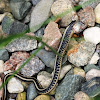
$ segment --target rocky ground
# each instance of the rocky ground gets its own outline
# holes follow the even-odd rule
[[[34,84],[29,82],[25,82],[21,80],[14,77],[8,82],[7,87],[7,100],[96,100],[100,100],[100,0],[89,0],[0,0],[0,37],[5,37],[13,35],[20,35],[22,32],[27,34],[23,37],[19,37],[21,38],[14,39],[3,48],[0,49],[0,85],[2,85],[4,76],[8,73],[13,71],[13,72],[20,68],[21,65],[34,53],[35,53],[42,44],[39,40],[37,40],[27,37],[30,36],[35,36],[42,39],[42,41],[47,43],[52,48],[57,51],[62,37],[64,32],[67,27],[72,21],[77,21],[73,28],[74,33],[70,40],[67,50],[62,62],[62,66],[58,83],[54,90],[49,93],[50,94],[42,95],[38,94]],[[55,59],[56,55],[51,49],[46,46],[43,48],[19,71],[19,73],[26,77],[35,77],[39,81],[43,88],[48,87],[52,79],[54,73],[53,71],[55,63]],[[79,9],[76,10],[72,7],[77,7],[79,4],[83,6]],[[3,92],[3,88],[0,91],[0,100],[1,100]],[[49,23],[46,23],[47,19],[53,17]],[[53,18],[58,15],[55,20]],[[99,99],[94,98],[98,96]],[[62,12],[64,14],[62,17]]]

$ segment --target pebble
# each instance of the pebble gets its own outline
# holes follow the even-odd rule
[[[76,93],[74,97],[74,100],[91,100],[89,96],[85,93],[81,91],[80,91]]]
[[[95,44],[98,44],[100,41],[100,37],[99,39],[100,35],[100,28],[98,27],[89,27],[91,28],[87,28],[86,31],[85,29],[83,33],[84,37],[85,40],[91,42]]]
[[[27,100],[31,100],[35,99],[36,95],[37,97],[37,92],[35,87],[33,83],[32,83],[28,86],[27,93]]]
[[[95,12],[96,22],[97,23],[99,23],[100,25],[100,2],[96,7],[94,11]]]
[[[10,2],[10,8],[13,15],[17,20],[22,20],[28,13],[31,7],[31,3],[26,1],[27,0],[22,1],[24,0],[15,0],[17,1],[13,0],[10,0],[9,4]]]
[[[60,42],[60,40],[62,36],[62,33],[61,35],[60,31],[58,27],[58,26],[59,25],[54,22],[50,22],[47,26],[44,32],[44,34],[42,40],[43,41],[49,45],[51,47],[56,50],[57,50]],[[49,48],[45,47],[46,50],[51,50]]]
[[[23,76],[28,76],[28,77],[32,76],[37,73],[41,70],[45,68],[45,67],[44,63],[40,60],[39,59],[39,58],[35,56],[35,57],[30,60],[20,71],[21,71],[21,74],[25,75]],[[19,66],[18,64],[17,68],[21,66],[20,65],[21,65],[25,62],[24,61],[22,62],[21,63]]]
[[[75,67],[73,70],[74,70],[74,75],[79,75],[83,77],[84,79],[85,75],[85,71],[83,69]]]
[[[100,77],[95,77],[90,80],[84,83],[83,84],[81,88],[81,91],[85,92],[88,96],[93,97],[94,97],[100,94]]]
[[[98,53],[96,52],[95,52],[92,57],[90,61],[89,60],[89,64],[97,64],[97,63],[100,58]]]
[[[33,100],[51,100],[49,95],[40,95],[38,96]]]
[[[59,80],[60,80],[65,76],[68,71],[72,69],[72,66],[70,65],[64,65],[66,66],[62,66],[64,67],[62,68],[60,73]]]
[[[26,92],[21,92],[23,93],[19,93],[17,96],[16,100],[26,100]]]
[[[32,4],[35,6],[42,0],[32,0]]]
[[[100,70],[94,69],[92,69],[86,73],[86,80],[90,80],[95,77],[100,77]]]
[[[77,21],[73,27],[73,32],[75,33],[79,33],[83,31],[87,26],[88,25],[86,25],[80,21]]]
[[[3,94],[3,89],[1,89],[0,92],[0,100]],[[2,81],[0,76],[0,87],[2,85]]]
[[[0,14],[0,23],[1,23],[6,14],[5,12],[4,14]]]
[[[41,49],[36,55],[38,57],[43,61],[46,66],[51,68],[52,70],[54,68],[55,64],[55,57],[56,57],[55,53],[54,53],[50,51],[46,51],[45,49]],[[65,62],[67,61],[67,55],[65,55],[62,62],[62,65],[66,63]],[[33,53],[37,50],[33,50],[32,53]]]
[[[12,35],[12,34],[16,34],[25,33],[28,29],[28,25],[25,24],[15,20],[14,19],[11,14],[8,14],[3,18],[2,23],[2,29],[4,33]]]
[[[21,85],[21,81],[13,77],[14,78],[10,79],[7,85],[8,92],[11,93],[20,93],[24,91],[24,88],[22,84]]]
[[[5,49],[0,49],[0,60],[1,60],[5,61],[9,59],[9,54],[7,50]]]
[[[91,64],[88,64],[88,65],[84,67],[84,70],[86,73],[92,69],[95,69],[100,70],[100,68],[95,65]]]
[[[27,38],[22,37],[22,38],[15,39],[9,43],[6,47],[6,48],[9,52],[20,51],[29,51],[37,48],[37,40],[33,39]]]
[[[90,3],[90,0],[80,0],[80,3],[78,4],[82,5],[82,8],[84,8],[88,6],[92,6],[90,7],[95,8],[98,4],[99,2],[100,4],[100,1],[98,0],[92,0]],[[85,3],[85,4],[84,5],[84,3]]]
[[[60,83],[56,90],[55,99],[58,100],[73,100],[74,98],[75,93],[77,93],[78,92],[80,88],[82,83],[84,82],[84,78],[78,75],[66,75],[61,84]]]
[[[68,57],[69,62],[73,64],[78,67],[81,66],[83,66],[87,64],[91,58],[95,50],[96,46],[96,45],[90,42],[88,42],[84,41],[80,43],[68,51],[67,55]]]
[[[58,0],[54,2],[51,8],[51,12],[52,12],[54,16],[60,15],[62,13],[65,13],[65,16],[63,18],[62,16],[61,22],[61,26],[68,26],[72,21],[72,16],[74,16],[75,12],[71,9],[73,8],[72,2],[69,0]],[[70,12],[72,13],[67,13],[67,14],[64,12],[71,10],[73,11]]]
[[[42,38],[44,34],[44,31],[45,27],[41,28],[34,33],[36,35],[34,36],[41,37]]]
[[[41,0],[34,8],[31,14],[30,28],[31,32],[34,32],[38,30],[43,24],[47,19],[49,17],[50,13],[50,9],[52,4],[54,0]]]
[[[92,7],[88,7],[84,8],[84,9],[79,11],[78,14],[79,20],[86,25],[90,26],[94,26],[95,24],[95,14]]]
[[[38,81],[39,81],[43,88],[44,88],[48,87],[51,82],[52,78],[52,75],[49,73],[45,71],[41,71],[37,76]]]
[[[9,12],[12,10],[10,9],[8,0],[1,0],[0,3],[0,13]]]
[[[43,61],[46,66],[52,68],[53,70],[55,62],[55,57],[56,57],[54,53],[52,52],[46,51],[45,49],[41,49],[36,55],[38,57]],[[33,52],[31,53],[33,53],[37,50],[33,50]]]
[[[11,53],[13,54],[11,55],[9,60],[4,63],[4,71],[6,71],[12,68],[13,66],[13,69],[16,65],[17,67],[17,64],[21,63],[21,62],[29,57],[29,53],[25,52],[13,52],[15,53]]]
[[[4,67],[3,69],[4,65],[4,61],[2,60],[0,60],[0,73],[4,72]]]

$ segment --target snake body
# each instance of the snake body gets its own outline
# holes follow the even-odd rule
[[[60,56],[56,55],[55,64],[54,71],[54,75],[50,84],[47,88],[41,88],[41,87],[38,81],[34,78],[33,77],[29,78],[23,76],[18,74],[15,74],[14,77],[18,77],[17,78],[27,82],[33,82],[34,83],[38,93],[41,94],[46,94],[50,92],[55,88],[59,78],[61,68],[62,60],[64,54],[68,45],[70,39],[73,33],[73,27],[75,23],[76,22],[73,22],[68,26],[63,34],[63,36],[59,47],[57,52],[61,55]],[[6,91],[7,93],[7,85],[4,86],[4,91],[3,95],[2,99],[3,98],[2,100],[6,100],[7,98]],[[5,82],[9,76],[13,75],[13,72],[6,74],[4,78],[4,84]]]

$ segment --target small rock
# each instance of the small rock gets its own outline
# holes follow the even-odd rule
[[[84,83],[83,84],[81,88],[81,91],[85,92],[88,96],[93,97],[94,97],[100,94],[100,77],[95,77],[90,80]]]
[[[3,89],[1,89],[0,92],[0,100],[3,94]],[[0,87],[2,85],[2,81],[0,76]]]
[[[14,17],[19,20],[23,19],[27,14],[29,11],[31,7],[31,3],[26,1],[27,0],[22,1],[24,0],[15,0],[17,1],[13,0],[10,0],[10,5],[11,11]]]
[[[73,100],[74,98],[75,93],[77,93],[80,89],[82,82],[84,82],[84,78],[78,75],[66,75],[61,84],[57,87],[55,97],[56,100]]]
[[[85,40],[91,42],[95,44],[98,44],[100,41],[100,37],[99,39],[100,35],[100,28],[98,27],[90,27],[92,28],[87,28],[83,33]]]
[[[32,0],[32,3],[34,6],[38,4],[41,0]]]
[[[60,74],[59,79],[60,80],[64,77],[69,70],[71,70],[72,66],[70,65],[65,65],[61,70]]]
[[[28,26],[20,22],[13,19],[11,15],[12,14],[8,15],[7,15],[3,18],[2,23],[2,29],[4,33],[12,35],[10,34],[17,34],[24,33],[28,30]]]
[[[42,28],[38,30],[34,33],[37,37],[42,37],[44,35],[44,31],[45,27]]]
[[[100,2],[96,7],[94,11],[95,12],[96,22],[97,23],[99,23],[100,25]]]
[[[26,100],[26,92],[21,92],[23,93],[19,93],[17,96],[16,100]],[[29,99],[28,98],[28,100],[29,100]]]
[[[80,3],[78,4],[82,5],[82,8],[84,8],[88,6],[92,6],[90,7],[95,8],[100,2],[99,0],[91,0],[93,1],[87,0],[80,0]]]
[[[22,84],[21,85],[21,81],[13,77],[14,78],[10,79],[7,85],[7,90],[8,88],[9,93],[20,93],[24,91],[24,88]]]
[[[100,67],[99,69],[96,65],[90,64],[88,64],[88,65],[84,67],[84,69],[86,73],[92,69],[95,69],[100,70]]]
[[[40,72],[37,76],[38,81],[39,81],[43,88],[44,88],[48,87],[51,82],[52,78],[52,75],[49,73],[45,71]]]
[[[77,21],[73,27],[74,34],[75,33],[79,33],[83,31],[83,30],[88,26],[83,23],[79,21]]]
[[[37,97],[37,92],[35,87],[33,83],[32,83],[28,86],[27,93],[27,100],[31,100],[35,99],[36,95]]]
[[[20,51],[29,51],[37,48],[37,40],[32,39],[28,38],[18,38],[20,39],[16,39],[10,42],[6,47],[6,48],[9,52]]]
[[[62,36],[62,33],[61,35],[60,31],[58,27],[58,26],[59,25],[54,22],[50,22],[47,26],[44,32],[45,34],[43,36],[42,40],[46,43],[51,47],[52,47],[52,48],[57,50],[58,46],[59,46],[60,40]],[[49,48],[45,47],[46,50],[51,50]]]
[[[8,12],[12,11],[11,10],[9,6],[9,1],[7,0],[1,0],[0,3],[0,13]]]
[[[50,100],[50,96],[48,95],[41,95],[37,96],[34,100]]]
[[[35,57],[31,59],[21,70],[21,74],[23,74],[25,76],[32,76],[37,73],[41,70],[45,68],[45,66],[41,60],[40,61],[38,57]],[[24,61],[20,64],[21,66],[24,62]],[[20,67],[18,64],[17,69],[18,67],[19,66]]]
[[[77,66],[77,67],[86,65],[88,63],[94,52],[96,47],[96,45],[90,42],[82,41],[84,42],[82,42],[71,49],[69,50],[67,54],[69,62],[70,62],[76,66]]]
[[[88,7],[84,8],[84,9],[79,11],[78,14],[79,20],[86,25],[90,26],[94,26],[95,24],[95,14],[92,7]]]
[[[89,96],[85,93],[81,91],[80,91],[76,93],[74,97],[74,100],[91,100]]]
[[[63,17],[62,16],[61,25],[62,26],[68,26],[72,21],[72,16],[74,16],[75,12],[72,10],[73,6],[70,0],[58,0],[54,2],[51,8],[51,12],[52,12],[54,16],[55,16],[59,15],[63,13],[66,15]],[[66,14],[66,11],[68,11],[71,10],[71,12]]]
[[[89,62],[89,64],[97,64],[97,63],[100,58],[97,52],[96,51]]]
[[[18,64],[29,57],[29,53],[23,52],[16,52],[12,53],[12,56],[10,56],[10,59],[4,63],[4,71],[6,71],[12,68],[13,67],[17,66],[17,64]]]
[[[9,59],[9,55],[7,50],[5,49],[0,49],[0,60],[1,60],[5,61]]]
[[[74,75],[79,75],[83,77],[85,77],[85,71],[83,69],[75,67],[74,70]]]
[[[4,72],[4,67],[3,69],[4,65],[4,61],[2,60],[0,60],[0,73]]]
[[[47,19],[49,17],[50,11],[51,6],[54,0],[41,0],[35,7],[32,12],[31,15],[30,28],[31,32],[34,32],[38,30],[43,24]]]
[[[100,70],[94,69],[92,69],[86,73],[86,80],[90,80],[95,77],[100,77]]]
[[[0,14],[0,23],[1,23],[6,14],[5,12],[4,14]]]
[[[55,62],[55,57],[56,57],[54,53],[52,52],[47,51],[43,49],[42,49],[35,55],[38,57],[42,60],[47,67],[51,67],[53,70]],[[37,50],[33,50],[33,52],[31,53],[33,53]]]

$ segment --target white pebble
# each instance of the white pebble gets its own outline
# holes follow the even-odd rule
[[[97,52],[95,52],[90,61],[89,64],[97,64],[97,63],[100,58]]]
[[[24,91],[24,88],[22,84],[21,85],[21,81],[15,78],[14,78],[10,79],[10,81],[8,83],[7,88],[9,93],[20,93]]]
[[[100,77],[100,70],[94,69],[92,69],[86,73],[86,79],[87,81],[95,77]]]
[[[0,60],[0,72],[1,74],[4,70],[4,67],[3,69],[4,65],[4,61],[2,60]]]
[[[91,42],[95,44],[98,44],[100,41],[100,28],[98,27],[90,27],[92,28],[87,28],[83,33],[85,40]]]
[[[94,11],[95,12],[96,22],[100,24],[100,2],[96,7]]]

